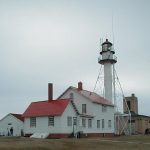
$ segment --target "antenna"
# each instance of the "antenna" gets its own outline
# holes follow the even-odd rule
[[[115,51],[114,47],[115,43],[114,30],[114,14],[112,9],[112,32],[113,44],[113,50]]]
[[[102,48],[101,46],[103,42],[103,40],[104,39],[100,38],[100,50],[101,52]]]

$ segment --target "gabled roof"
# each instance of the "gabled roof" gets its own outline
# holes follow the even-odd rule
[[[150,119],[150,116],[142,115],[138,114],[133,111],[130,111],[131,115],[131,117],[134,117],[132,118],[137,117],[142,117]],[[125,112],[125,114],[128,114],[128,112]]]
[[[59,100],[43,101],[36,102],[32,102],[26,110],[23,115],[25,117],[30,117],[43,116],[56,115],[60,115],[62,114],[69,103],[71,101],[68,99],[59,99]]]
[[[23,114],[19,114],[9,113],[21,121],[24,122],[24,117],[21,115]]]
[[[97,103],[104,105],[113,105],[110,101],[104,98],[93,92],[88,91],[84,90],[80,90],[82,91],[78,91],[78,92],[91,100],[92,102]]]
[[[0,120],[1,121],[5,119],[6,118],[11,115],[12,116],[16,118],[18,120],[22,122],[24,122],[24,116],[23,118],[22,114],[18,114],[10,113],[8,114]]]
[[[77,88],[71,86],[65,91],[63,91],[65,92],[61,94],[58,98],[58,99],[62,97],[67,91],[71,89],[72,90],[85,97],[91,101],[91,102],[96,103],[103,105],[105,105],[114,106],[111,101],[108,100],[93,92],[92,92],[85,90],[80,90]]]

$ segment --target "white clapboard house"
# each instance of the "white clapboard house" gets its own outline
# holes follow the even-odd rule
[[[70,125],[69,119],[71,119],[74,117],[76,117],[76,114],[70,100],[68,99],[62,99],[58,100],[52,100],[44,101],[32,102],[27,109],[23,115],[25,117],[24,126],[25,135],[28,136],[32,135],[32,134],[44,136],[48,136],[53,138],[62,137],[68,136],[71,132],[72,134],[72,124]],[[70,118],[67,117],[69,116]]]
[[[69,98],[77,109],[78,110],[77,119],[77,131],[80,131],[83,135],[88,136],[113,136],[114,134],[114,105],[109,101],[105,99],[97,94],[96,93],[85,90],[83,88],[82,82],[79,82],[77,88],[73,87],[69,87],[59,98]]]
[[[43,137],[53,138],[57,138],[73,136],[88,136],[86,137],[93,136],[113,136],[114,132],[114,107],[111,102],[107,100],[95,93],[83,89],[81,82],[79,82],[77,88],[73,87],[70,87],[61,94],[57,100],[53,100],[53,85],[48,83],[48,100],[44,101],[32,102],[26,110],[23,115],[24,119],[24,132],[26,136],[35,135]]]
[[[8,114],[0,120],[0,136],[23,136],[24,122],[24,117],[23,119],[22,114],[18,114],[10,113]]]

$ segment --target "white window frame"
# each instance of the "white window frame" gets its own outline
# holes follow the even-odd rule
[[[32,127],[36,127],[36,117],[30,117],[30,125],[31,129]]]
[[[73,101],[74,99],[74,93],[70,93],[70,100]]]
[[[87,108],[86,104],[82,104],[82,113],[85,114],[87,113]]]
[[[82,127],[85,128],[86,128],[86,118],[82,118]]]
[[[97,120],[97,128],[100,128],[100,120]]]
[[[106,105],[102,105],[102,112],[107,112],[107,106]]]
[[[73,117],[69,116],[67,118],[67,125],[68,127],[72,126],[72,118]]]
[[[92,119],[88,119],[88,128],[92,128]]]
[[[54,126],[54,116],[48,116],[48,126]]]
[[[108,128],[111,128],[111,120],[108,120]]]
[[[73,125],[77,125],[77,117],[73,117]]]
[[[102,119],[102,127],[104,130],[105,126],[105,121],[106,120]]]

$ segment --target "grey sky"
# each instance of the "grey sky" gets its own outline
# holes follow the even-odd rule
[[[149,37],[150,33],[150,0],[0,0],[0,53],[0,99],[1,103],[0,108],[0,118],[10,112],[22,114],[31,101],[43,100],[47,100],[47,82],[54,82],[54,98],[56,98],[69,86],[76,86],[78,81],[82,81],[85,89],[93,90],[100,66],[97,62],[100,47],[99,38],[108,38],[112,43],[114,39],[115,50],[118,61],[116,65],[116,68],[125,96],[131,95],[131,93],[135,93],[139,100],[139,113],[141,114],[150,115],[150,109],[149,111],[150,101],[149,102],[150,94],[150,68],[150,51],[149,47],[150,39]],[[113,19],[113,33],[112,30],[112,17]]]

